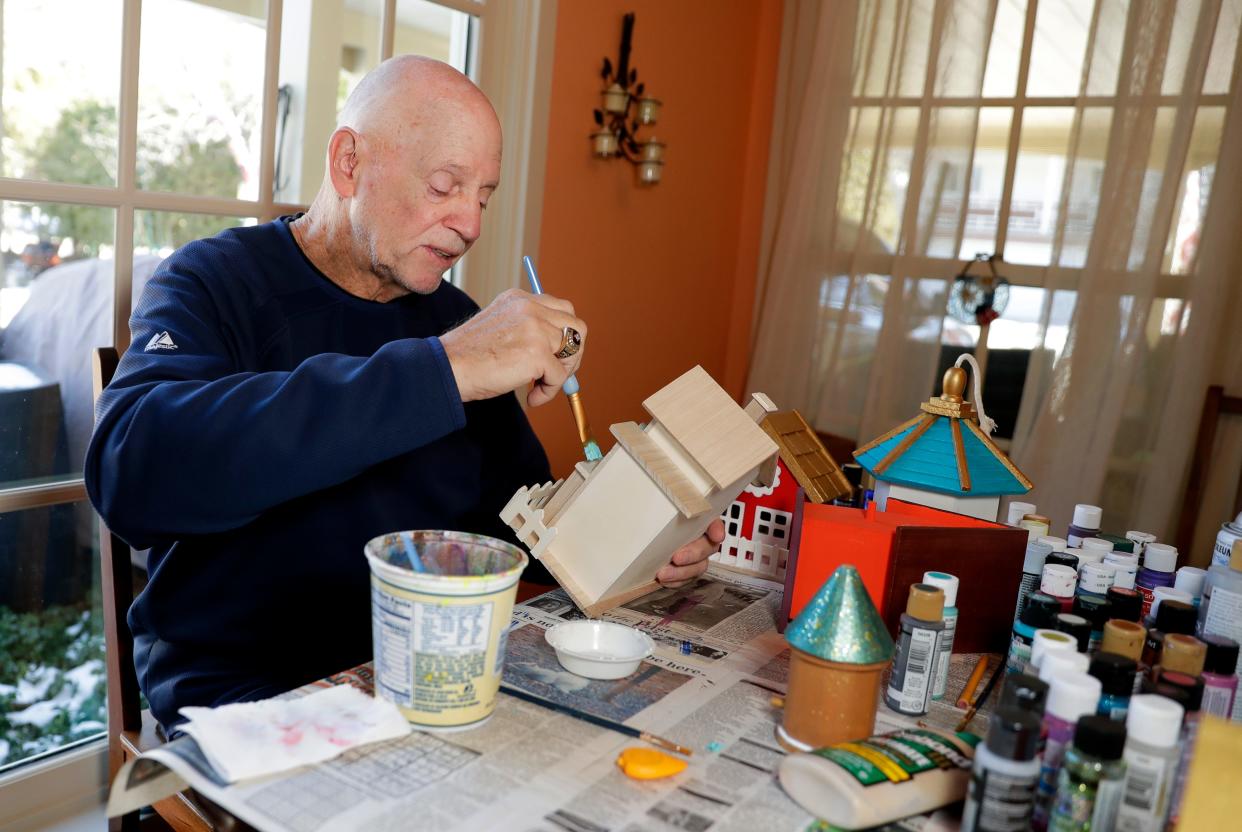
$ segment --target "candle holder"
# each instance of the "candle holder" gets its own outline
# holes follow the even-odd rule
[[[642,141],[638,136],[639,127],[655,125],[660,117],[663,101],[644,95],[645,85],[638,81],[637,70],[629,66],[635,14],[624,14],[619,56],[615,69],[610,58],[604,57],[601,73],[605,88],[601,90],[602,106],[592,112],[598,129],[590,135],[594,155],[602,159],[623,158],[635,165],[638,183],[655,184],[661,180],[666,144],[651,138]]]

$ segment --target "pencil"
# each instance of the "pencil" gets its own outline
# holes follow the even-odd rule
[[[554,711],[566,714],[606,729],[634,737],[667,750],[687,756],[692,756],[692,750],[657,735],[611,720],[582,711],[569,706],[547,700],[517,688],[501,684],[500,690],[509,695]]]
[[[1002,659],[997,664],[983,690],[972,702],[970,708],[955,730],[964,731],[978,711],[986,702],[1000,678],[1006,674],[1005,663]]]
[[[988,656],[985,654],[980,657],[963,689],[957,701],[957,708],[967,709],[971,706],[971,701],[982,679],[988,663]]]

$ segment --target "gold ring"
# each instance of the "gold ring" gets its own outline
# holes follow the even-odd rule
[[[575,329],[566,325],[563,329],[562,339],[559,349],[555,352],[555,356],[559,359],[563,359],[571,357],[580,350],[582,342],[582,335]]]

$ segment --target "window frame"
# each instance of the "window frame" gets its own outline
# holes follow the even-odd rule
[[[925,176],[927,137],[932,111],[938,108],[1006,108],[1012,111],[993,251],[1002,252],[1006,245],[1024,116],[1029,109],[1105,107],[1114,113],[1131,102],[1193,110],[1214,106],[1228,108],[1237,92],[1204,93],[1202,89],[1208,61],[1197,67],[1188,65],[1182,81],[1182,94],[1137,97],[1120,94],[1122,77],[1113,95],[1053,96],[1027,95],[1039,0],[1027,0],[1022,41],[1013,96],[946,96],[933,94],[939,48],[936,32],[944,23],[941,9],[931,24],[932,33],[925,71],[923,95],[882,96],[851,94],[848,102],[852,113],[862,108],[918,108],[917,134],[913,146],[925,150],[913,159],[896,249],[893,253],[835,252],[834,268],[847,269],[855,275],[868,274],[889,275],[891,291],[903,291],[909,281],[944,280],[949,287],[961,270],[963,258],[906,253],[914,246],[908,238],[918,230],[917,213]],[[1005,261],[1000,270],[1012,285],[1041,289],[1051,294],[1060,290],[1077,291],[1086,266],[1020,264]],[[1180,190],[1183,160],[1177,166],[1177,176],[1165,177],[1154,209],[1151,238],[1146,256],[1162,257],[1169,232],[1178,220],[1177,196]],[[1194,273],[1174,274],[1161,268],[1155,281],[1153,297],[1185,300],[1189,295],[1187,283]],[[1096,274],[1106,291],[1122,296],[1133,274],[1119,270]],[[1202,5],[1192,35],[1211,46],[1219,14],[1207,26],[1203,16],[1209,13],[1210,4]],[[973,349],[982,373],[986,373],[989,327],[984,326]],[[970,164],[966,171],[962,212],[966,213],[975,161],[973,143]],[[961,221],[956,232],[954,251],[959,252],[966,223]],[[1191,129],[1194,119],[1180,118],[1180,129]],[[1095,26],[1100,0],[1094,0],[1091,27]],[[1242,62],[1242,45],[1234,55],[1235,66]],[[1209,205],[1218,202],[1214,191]],[[1091,49],[1090,34],[1085,49]],[[987,48],[982,59],[986,66]]]
[[[501,176],[509,186],[498,191],[491,201],[489,232],[476,244],[462,270],[463,282],[483,304],[508,278],[483,279],[483,275],[518,274],[520,255],[537,249],[542,196],[557,0],[531,0],[522,4],[461,0],[428,0],[434,4],[474,16],[466,50],[468,68],[496,107],[507,141]],[[267,0],[258,197],[251,200],[146,191],[136,185],[136,161],[142,0],[123,0],[117,182],[113,188],[0,177],[0,201],[51,202],[105,207],[115,209],[113,342],[121,352],[131,343],[128,325],[132,303],[134,212],[148,210],[255,217],[261,222],[306,209],[307,203],[275,202],[273,184],[283,0]],[[106,737],[69,745],[0,774],[0,828],[25,827],[36,828],[97,804],[108,788]],[[68,476],[50,482],[0,487],[0,513],[86,501],[84,478]],[[393,56],[397,0],[381,1],[380,60]],[[480,276],[471,281],[471,266]]]

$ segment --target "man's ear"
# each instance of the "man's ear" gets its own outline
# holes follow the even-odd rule
[[[341,127],[334,132],[329,141],[327,158],[329,173],[333,186],[338,196],[345,198],[353,196],[357,184],[356,173],[360,158],[360,136],[349,127]]]

